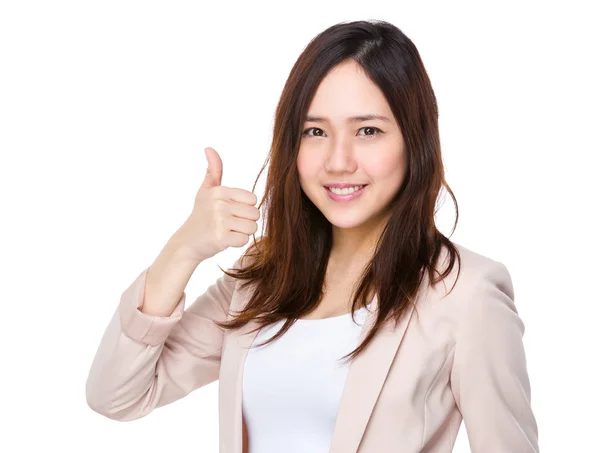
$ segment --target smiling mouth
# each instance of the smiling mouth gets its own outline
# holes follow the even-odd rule
[[[351,194],[355,192],[359,191],[368,186],[368,184],[364,184],[362,185],[357,185],[349,187],[350,188],[355,189],[351,192],[343,193],[337,193],[339,195],[344,195]],[[344,189],[334,187],[324,186],[327,190],[333,193],[336,193],[331,189],[335,189],[339,191],[345,189],[349,189],[347,188],[342,188]]]

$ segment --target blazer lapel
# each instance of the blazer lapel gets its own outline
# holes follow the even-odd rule
[[[330,449],[330,453],[355,453],[358,448],[375,404],[402,339],[412,317],[415,306],[411,305],[396,327],[390,322],[384,325],[366,349],[350,364],[335,425]],[[242,453],[242,380],[245,361],[249,350],[258,332],[250,332],[259,325],[253,321],[236,331],[231,331],[227,347],[228,353],[222,355],[222,372],[219,378],[220,398],[221,452]],[[363,340],[376,319],[378,299],[376,294],[373,299],[373,305],[368,313],[362,328],[359,341]],[[240,310],[250,298],[250,291],[244,291],[243,296],[238,293],[231,306],[233,310]]]
[[[414,309],[412,304],[395,330],[389,323],[383,326],[365,350],[350,364],[331,442],[330,453],[353,453],[357,451],[371,414],[399,345],[403,337]],[[376,311],[372,309],[363,326],[359,341],[362,341],[375,321]],[[373,300],[378,300],[376,295]]]
[[[235,453],[242,453],[243,442],[242,407],[242,383],[244,364],[250,347],[258,332],[250,332],[258,326],[256,321],[251,321],[239,329],[230,332],[227,344],[227,355],[222,350],[221,372],[219,378],[219,392],[220,452]],[[250,300],[250,291],[246,290],[241,293],[236,290],[233,297],[230,310],[239,311]],[[231,314],[226,318],[231,320]]]

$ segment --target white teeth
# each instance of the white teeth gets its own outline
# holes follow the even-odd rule
[[[361,186],[359,186],[361,185],[353,187],[340,189],[338,188],[329,187],[328,189],[334,193],[341,195],[344,195],[353,193],[356,191],[361,189],[365,185]]]

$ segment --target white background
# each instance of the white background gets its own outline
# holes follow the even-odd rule
[[[217,381],[135,422],[118,423],[93,412],[86,404],[85,380],[98,343],[124,289],[154,258],[191,211],[193,199],[207,169],[203,147],[213,146],[224,162],[223,185],[250,190],[268,152],[276,103],[293,63],[313,36],[338,21],[382,18],[396,25],[417,45],[429,73],[439,102],[441,137],[448,181],[458,200],[461,218],[451,240],[506,264],[513,279],[517,307],[526,327],[524,339],[542,452],[600,451],[598,432],[600,397],[599,348],[598,232],[599,97],[598,43],[600,39],[592,2],[442,2],[410,1],[245,3],[122,1],[4,1],[0,7],[0,125],[1,267],[2,429],[0,449],[4,452],[62,451],[66,452],[218,452]],[[244,248],[232,248],[201,264],[185,290],[190,300],[203,292],[238,256]],[[437,225],[449,236],[455,207],[447,195]],[[454,452],[468,452],[467,434],[462,427]],[[265,171],[255,192],[261,199]]]

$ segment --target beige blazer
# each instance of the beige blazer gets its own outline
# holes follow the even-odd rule
[[[462,257],[461,274],[453,291],[444,297],[456,278],[456,266],[442,284],[430,289],[426,278],[415,304],[396,328],[390,322],[350,367],[332,439],[330,453],[451,453],[463,418],[472,453],[521,453],[538,452],[538,430],[530,402],[530,386],[523,343],[524,325],[515,308],[511,276],[503,264],[456,244]],[[188,394],[198,388],[219,379],[220,453],[247,453],[247,435],[242,417],[242,374],[248,349],[256,334],[247,333],[256,325],[252,322],[238,331],[223,332],[210,321],[229,319],[229,309],[241,309],[249,299],[251,287],[240,291],[239,282],[224,274],[184,311],[185,292],[171,317],[153,317],[138,310],[143,304],[146,268],[123,293],[118,306],[102,338],[90,370],[86,385],[87,402],[94,411],[112,419],[124,421],[137,419]],[[376,318],[372,309],[363,327],[361,339]]]

